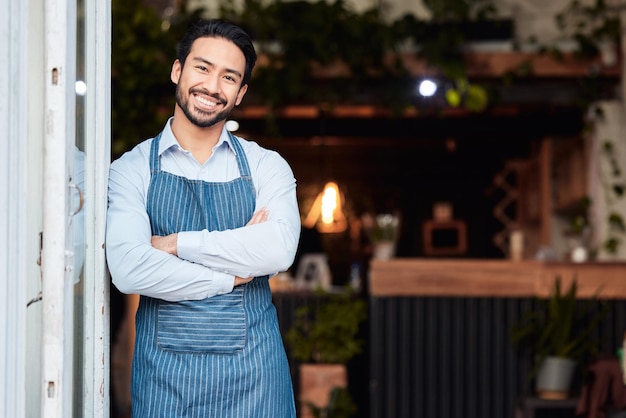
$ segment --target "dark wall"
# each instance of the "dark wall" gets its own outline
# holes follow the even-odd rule
[[[300,119],[278,120],[278,134],[266,135],[263,120],[240,120],[241,128],[239,134],[280,152],[292,166],[298,182],[299,197],[303,203],[305,193],[319,192],[327,180],[334,179],[343,191],[349,216],[357,216],[366,211],[377,213],[398,210],[402,217],[402,228],[396,256],[405,257],[423,257],[422,222],[432,218],[432,204],[437,201],[450,201],[453,206],[454,218],[467,222],[468,250],[464,257],[481,258],[499,258],[505,256],[493,243],[493,235],[503,229],[503,225],[492,215],[493,207],[504,195],[494,186],[493,179],[507,160],[528,158],[536,152],[539,140],[548,136],[574,137],[582,130],[582,115],[576,108],[544,109],[510,113],[491,113],[446,117],[435,114],[411,119]],[[347,233],[323,237],[325,247],[338,277],[345,277],[355,255],[349,252],[350,240]]]

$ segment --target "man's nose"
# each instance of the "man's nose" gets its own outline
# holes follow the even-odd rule
[[[219,91],[219,82],[220,78],[218,74],[211,73],[206,76],[203,84],[204,84],[208,91],[212,93],[220,92]]]

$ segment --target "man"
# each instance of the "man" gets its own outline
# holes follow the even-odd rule
[[[190,28],[180,44],[177,58],[172,66],[171,79],[176,86],[176,104],[173,117],[156,137],[143,142],[111,164],[106,244],[108,266],[115,286],[123,292],[141,294],[136,320],[136,337],[132,368],[132,417],[267,418],[295,417],[292,383],[268,283],[268,276],[287,269],[293,262],[299,238],[300,220],[295,192],[296,182],[286,161],[276,153],[230,134],[224,127],[226,118],[246,93],[256,56],[251,40],[241,28],[220,20],[203,20]]]

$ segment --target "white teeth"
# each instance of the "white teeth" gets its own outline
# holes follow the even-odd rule
[[[196,96],[198,101],[202,104],[208,106],[216,106],[216,102],[212,101],[210,101],[202,97],[198,96]]]

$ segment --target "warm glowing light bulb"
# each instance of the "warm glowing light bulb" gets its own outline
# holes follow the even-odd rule
[[[325,188],[322,198],[321,218],[323,223],[328,224],[332,224],[334,221],[334,213],[337,207],[339,198],[338,193],[338,186],[334,183],[328,183]]]
[[[347,230],[347,220],[342,208],[342,196],[339,191],[338,185],[333,182],[328,182],[324,187],[323,191],[318,194],[306,217],[303,222],[304,226],[310,228],[316,227],[319,232],[324,233],[338,233]]]

